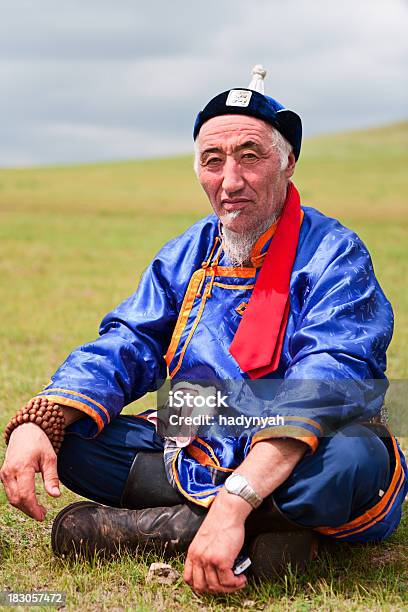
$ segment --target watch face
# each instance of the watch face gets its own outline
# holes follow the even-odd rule
[[[226,487],[228,491],[235,494],[239,494],[246,483],[245,479],[240,475],[238,474],[234,474],[229,477],[226,482]]]

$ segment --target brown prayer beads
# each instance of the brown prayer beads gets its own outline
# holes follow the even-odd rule
[[[65,421],[62,406],[50,400],[46,397],[38,398],[32,399],[22,408],[18,412],[9,422],[5,429],[4,436],[6,444],[8,444],[11,434],[18,426],[27,423],[33,423],[41,427],[48,437],[56,453],[60,450],[64,435]]]

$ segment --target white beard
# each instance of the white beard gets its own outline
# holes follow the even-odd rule
[[[246,232],[243,234],[232,231],[222,226],[222,243],[224,251],[230,260],[233,266],[241,267],[250,262],[250,256],[252,248],[260,236],[274,223],[275,223],[279,215],[274,215],[273,217],[265,221],[260,225],[254,229]],[[232,212],[229,217],[231,219],[237,216],[240,213]]]

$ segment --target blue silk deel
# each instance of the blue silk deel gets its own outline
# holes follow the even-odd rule
[[[137,291],[104,318],[101,324],[99,338],[74,350],[53,376],[51,383],[39,394],[80,410],[88,415],[71,426],[70,430],[85,438],[94,437],[130,403],[159,387],[169,374],[175,380],[195,368],[208,366],[219,380],[241,381],[247,378],[228,350],[243,315],[274,232],[268,230],[254,245],[251,256],[252,267],[233,267],[222,249],[217,217],[210,215],[164,246],[145,271]],[[301,401],[288,401],[284,393],[274,401],[272,413],[284,414],[291,423],[278,428],[269,436],[297,438],[307,443],[312,455],[326,434],[328,422],[339,429],[358,419],[368,419],[378,413],[381,402],[364,403],[358,393],[342,405],[335,404],[325,383],[336,380],[385,380],[386,352],[393,330],[393,312],[376,279],[369,253],[357,235],[334,220],[309,207],[303,207],[303,218],[290,287],[290,313],[278,370],[264,379],[279,379],[286,383],[305,380],[322,381],[318,394],[305,394]],[[174,455],[169,478],[186,497],[203,506],[210,504],[226,476],[242,462],[253,444],[270,433],[262,430],[233,438],[197,439]],[[399,459],[399,495],[392,499],[400,505],[406,486],[405,463],[396,449]],[[348,440],[352,453],[353,436]]]

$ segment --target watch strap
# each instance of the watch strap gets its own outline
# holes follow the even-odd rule
[[[237,495],[241,497],[251,505],[254,509],[258,508],[261,504],[263,500],[256,492],[245,477],[243,475],[234,473],[229,476],[225,482],[226,489],[229,493]]]

